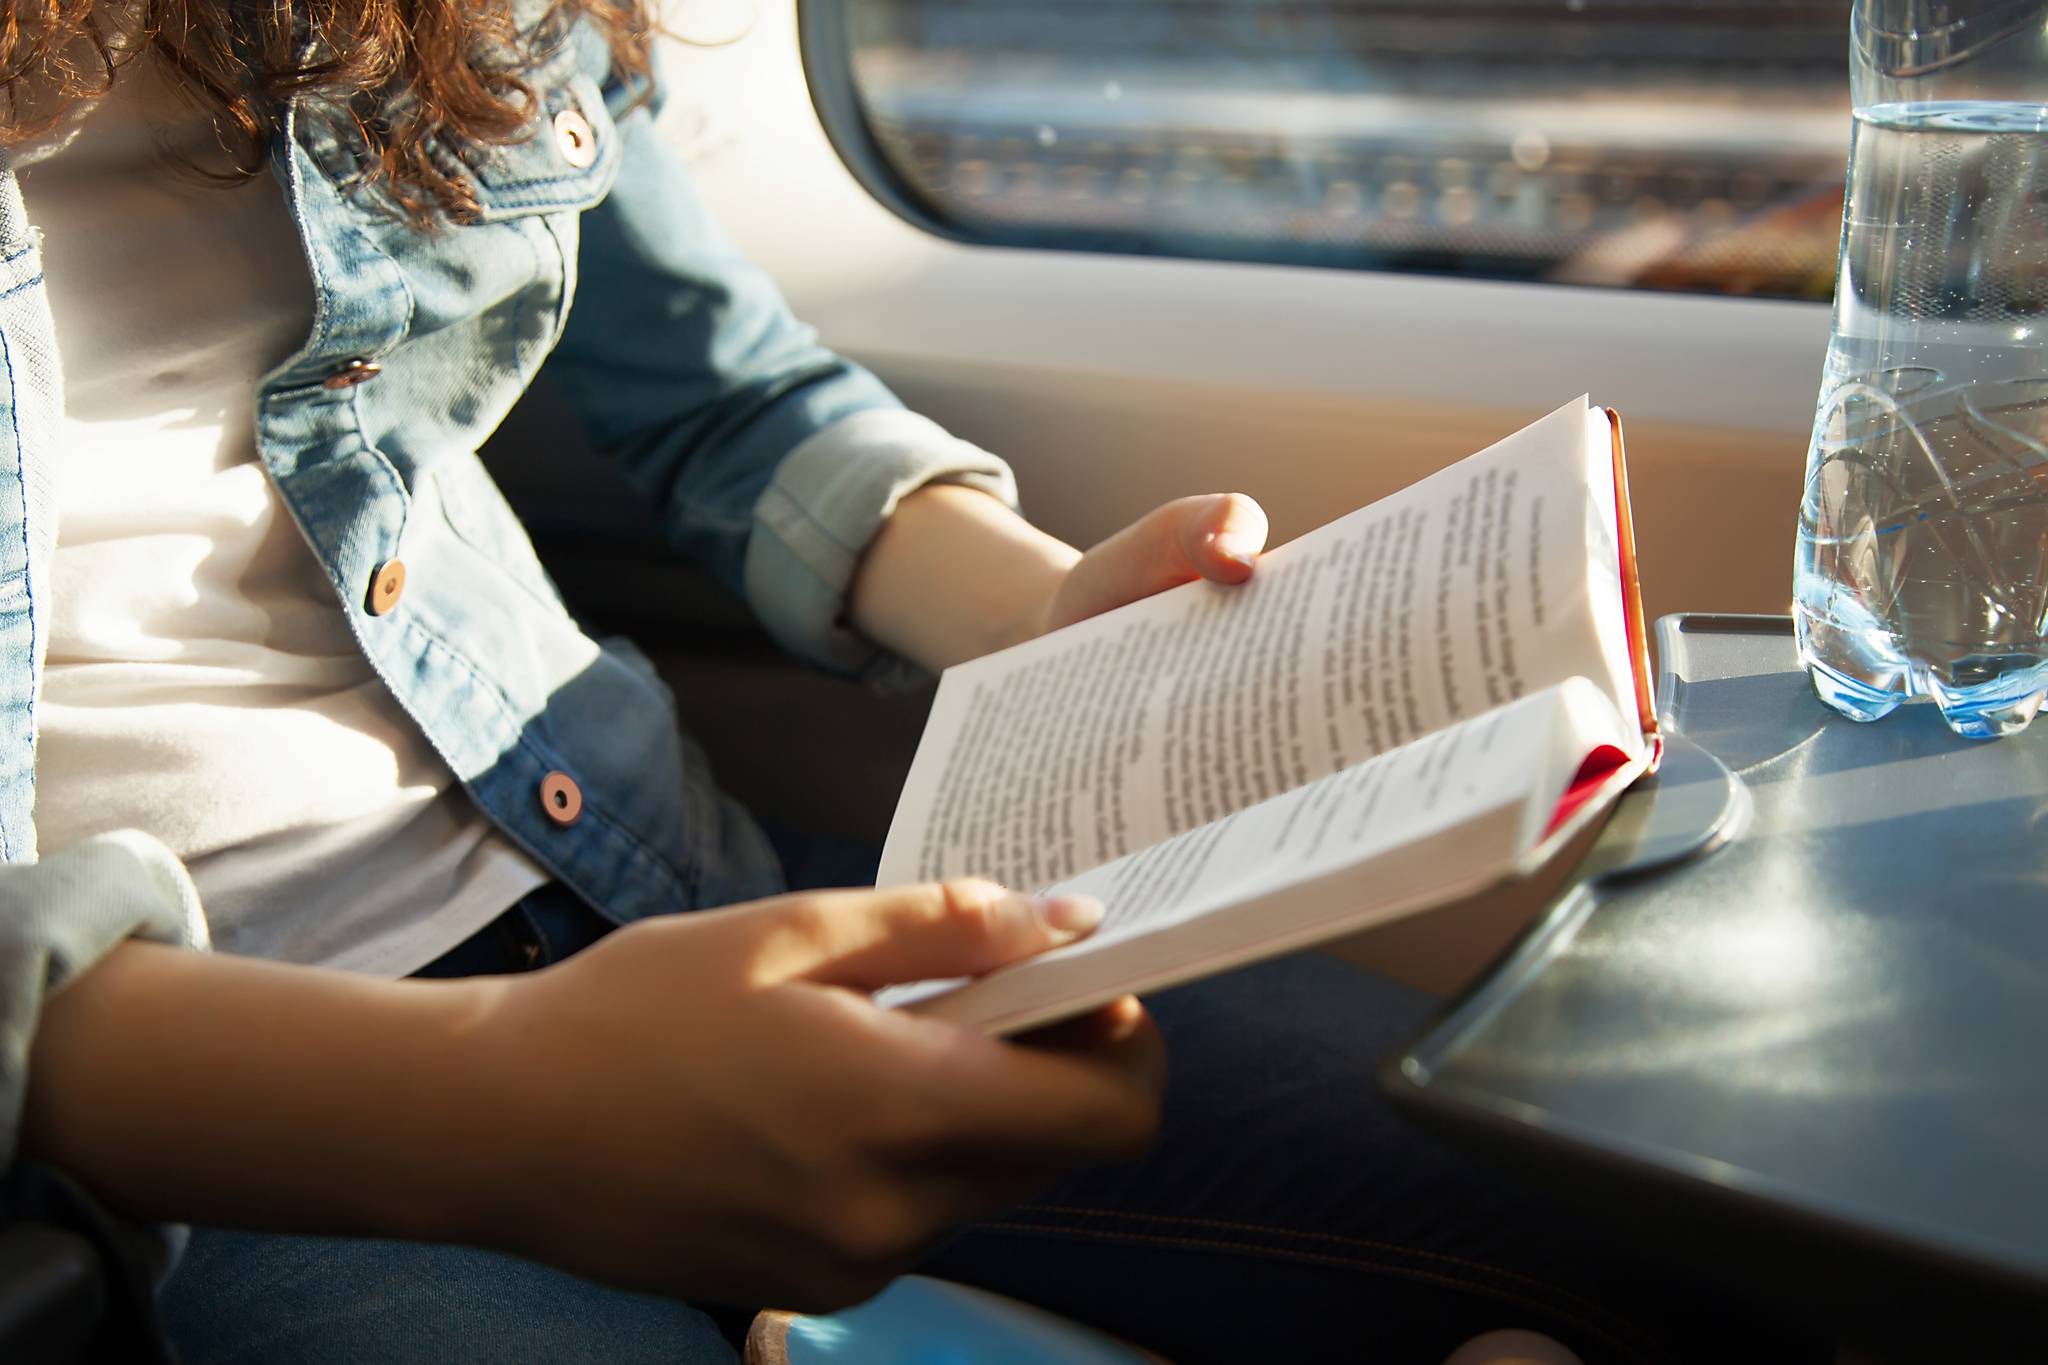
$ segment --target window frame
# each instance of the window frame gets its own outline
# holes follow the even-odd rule
[[[1210,261],[1285,267],[1331,268],[1366,273],[1413,275],[1542,284],[1550,282],[1493,272],[1468,270],[1451,263],[1436,267],[1406,263],[1392,264],[1346,246],[1227,236],[1198,236],[1180,228],[1159,237],[1074,226],[965,224],[924,199],[892,163],[860,105],[847,17],[850,0],[795,0],[799,53],[813,107],[827,138],[857,182],[885,208],[914,227],[945,240],[969,246],[1082,252],[1142,258]],[[1595,285],[1586,287],[1630,289],[1641,287]]]
[[[858,185],[890,213],[923,232],[963,246],[1077,252],[1126,257],[1331,269],[1355,273],[1519,284],[1542,288],[1703,297],[1744,297],[1779,302],[1812,303],[1826,300],[1776,293],[1599,281],[1560,280],[1463,264],[1469,256],[1447,249],[1440,253],[1419,252],[1393,260],[1349,245],[1226,235],[1200,236],[1181,228],[1154,234],[1073,226],[991,223],[970,225],[920,193],[891,160],[865,114],[858,94],[848,13],[855,0],[794,0],[799,56],[813,110],[825,137]],[[1845,160],[1848,124],[1846,110],[1843,123]]]
[[[1006,245],[952,223],[921,206],[889,161],[860,106],[853,68],[846,0],[796,0],[796,25],[799,53],[805,81],[818,121],[830,145],[862,188],[893,214],[926,233],[966,245]]]

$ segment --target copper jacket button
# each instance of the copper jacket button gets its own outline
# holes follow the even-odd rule
[[[588,168],[597,158],[597,144],[594,131],[585,117],[575,109],[565,109],[554,116],[553,126],[558,146],[564,160],[574,169]]]
[[[582,808],[582,795],[576,782],[565,773],[551,770],[543,779],[540,785],[541,802],[546,815],[557,824],[565,827],[575,823],[580,816]]]
[[[393,558],[379,565],[374,572],[366,605],[370,614],[377,616],[385,615],[394,609],[403,593],[406,581],[406,569],[401,559]]]
[[[363,383],[381,373],[382,366],[377,362],[358,357],[349,359],[337,370],[329,375],[322,381],[323,387],[332,390],[345,389]]]

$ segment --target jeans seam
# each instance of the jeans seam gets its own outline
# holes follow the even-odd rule
[[[549,935],[539,915],[535,914],[528,902],[530,898],[523,898],[514,908],[531,933],[540,950],[539,958],[534,965],[539,966],[551,965],[562,960],[563,956]]]
[[[1406,1256],[1488,1274],[1572,1302],[1580,1312],[1603,1316],[1605,1310],[1583,1296],[1528,1274],[1465,1256],[1403,1244],[1332,1233],[1232,1220],[1061,1205],[1030,1204],[1017,1211],[1022,1214],[1052,1213],[1109,1222],[1121,1219],[1184,1227],[1256,1234],[1282,1239],[1293,1239]]]
[[[1108,1242],[1125,1242],[1196,1251],[1250,1253],[1270,1259],[1374,1272],[1422,1281],[1488,1296],[1509,1304],[1562,1318],[1631,1359],[1655,1360],[1663,1357],[1642,1347],[1653,1339],[1649,1334],[1544,1283],[1515,1275],[1532,1289],[1576,1301],[1572,1304],[1559,1304],[1509,1287],[1439,1269],[1356,1255],[1341,1255],[1219,1237],[1179,1236],[1073,1225],[1041,1224],[1001,1219],[976,1224],[978,1231],[1054,1237],[1068,1236]],[[1362,1243],[1366,1246],[1413,1255],[1417,1250],[1392,1244]],[[1238,1225],[1247,1230],[1292,1235],[1278,1229],[1261,1229],[1256,1225]],[[1494,1269],[1479,1262],[1467,1262],[1472,1269]]]

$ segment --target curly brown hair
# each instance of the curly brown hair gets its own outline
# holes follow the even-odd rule
[[[209,113],[233,168],[217,177],[244,181],[263,169],[270,137],[294,96],[310,95],[360,143],[364,182],[382,190],[404,215],[425,227],[440,213],[461,222],[478,209],[473,186],[432,149],[512,142],[532,119],[536,95],[522,76],[547,57],[577,19],[590,19],[610,46],[615,76],[644,79],[650,73],[653,23],[646,0],[555,0],[539,23],[521,32],[507,0],[134,0],[135,14],[120,21],[118,42],[109,32],[109,0],[0,0],[0,73],[7,95],[0,113],[0,148],[47,133],[77,101],[106,93],[122,63],[153,52],[186,95]]]

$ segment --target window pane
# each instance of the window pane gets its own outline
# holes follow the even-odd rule
[[[846,0],[855,96],[901,193],[956,230],[988,241],[1463,273],[1510,278],[1823,298],[1832,290],[1848,132],[1848,0],[875,0]]]

